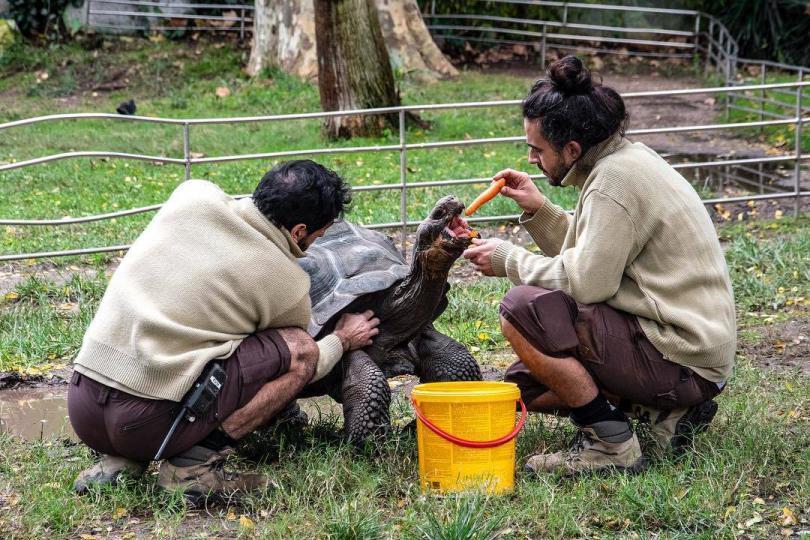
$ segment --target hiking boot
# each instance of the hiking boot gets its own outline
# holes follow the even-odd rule
[[[76,493],[81,494],[87,493],[91,486],[95,486],[112,485],[117,484],[124,475],[134,478],[138,478],[142,476],[149,462],[140,462],[121,457],[102,454],[100,461],[91,467],[80,472],[74,482],[73,488]]]
[[[644,462],[638,440],[627,421],[608,420],[580,427],[570,449],[550,454],[538,454],[529,458],[525,466],[528,473],[560,473],[567,476],[585,472],[607,471],[612,469],[623,470],[634,473],[642,470]]]
[[[265,490],[272,484],[267,476],[256,473],[237,473],[224,471],[224,467],[227,457],[233,452],[233,448],[226,448],[216,451],[200,446],[194,446],[184,452],[162,462],[159,469],[158,486],[167,490],[181,489],[189,502],[194,505],[206,500],[236,497],[249,492]]]
[[[659,450],[680,453],[693,443],[694,436],[698,433],[705,431],[717,412],[718,406],[716,402],[711,399],[690,407],[683,407],[670,410],[659,410],[634,403],[629,414],[643,423],[649,423],[653,438]]]

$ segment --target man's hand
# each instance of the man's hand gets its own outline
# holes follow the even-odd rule
[[[522,172],[511,169],[506,169],[497,173],[493,178],[505,178],[506,184],[499,194],[513,199],[523,211],[529,214],[534,214],[544,203],[545,197],[533,182],[527,173]]]
[[[376,336],[379,332],[378,326],[380,321],[370,309],[360,314],[344,314],[337,324],[334,334],[340,339],[343,346],[344,352],[353,351],[368,346],[372,344],[372,337]]]
[[[477,239],[472,239],[473,246],[464,251],[463,256],[470,261],[475,269],[486,276],[494,276],[491,261],[492,254],[503,241],[500,239],[489,239],[485,240]]]

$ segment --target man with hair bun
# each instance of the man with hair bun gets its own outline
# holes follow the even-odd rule
[[[640,470],[645,460],[626,413],[648,423],[659,449],[681,451],[691,443],[693,433],[705,429],[717,411],[713,398],[722,391],[732,370],[736,346],[735,306],[728,271],[713,225],[695,189],[654,151],[624,137],[627,113],[619,93],[595,81],[579,59],[570,55],[550,65],[546,77],[537,81],[522,104],[529,163],[539,166],[552,186],[575,186],[581,190],[572,216],[543,196],[527,174],[507,168],[493,176],[507,180],[501,194],[514,200],[523,211],[519,219],[543,253],[535,254],[501,239],[475,240],[464,256],[484,275],[506,277],[515,285],[500,303],[501,328],[519,358],[507,371],[504,380],[516,383],[530,411],[568,415],[579,431],[570,450],[532,456],[525,465],[529,471],[569,474],[606,469]]]

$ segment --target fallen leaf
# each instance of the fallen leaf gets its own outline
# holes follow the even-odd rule
[[[242,528],[251,529],[255,527],[255,524],[250,518],[243,514],[243,515],[240,516],[239,521],[239,526]]]
[[[215,92],[218,97],[223,98],[230,96],[231,92],[229,88],[225,87],[217,87]]]
[[[234,521],[238,518],[237,517],[233,509],[229,508],[227,513],[226,518],[229,521]]]
[[[780,219],[783,217],[784,213],[782,210],[776,210],[774,214],[775,219]]]
[[[789,526],[798,524],[798,520],[794,512],[788,507],[784,507],[782,510],[782,518],[780,522],[782,526],[786,527]]]
[[[113,513],[113,518],[115,519],[119,519],[127,515],[127,511],[126,509],[122,507],[118,507]]]
[[[748,528],[755,524],[762,522],[763,520],[762,516],[758,513],[755,512],[752,518],[748,519],[745,523],[745,527]]]
[[[758,497],[753,500],[753,504],[764,505],[765,503],[764,499]]]

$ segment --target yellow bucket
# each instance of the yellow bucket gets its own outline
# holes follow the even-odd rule
[[[453,492],[480,489],[496,494],[508,492],[514,489],[515,455],[515,438],[526,419],[526,410],[516,385],[512,383],[476,381],[462,382],[430,383],[417,385],[412,392],[411,401],[418,418],[417,433],[420,479],[423,491]],[[522,412],[520,420],[515,424],[515,401],[520,401]]]

